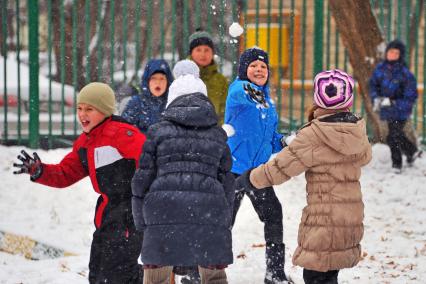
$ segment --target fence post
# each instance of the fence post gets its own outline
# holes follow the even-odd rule
[[[28,34],[29,64],[29,148],[39,148],[39,75],[39,18],[39,10],[38,1],[27,0],[28,14],[28,22],[29,30]]]
[[[313,72],[314,70],[314,75],[322,71],[323,67],[323,21],[324,17],[323,6],[323,0],[317,0],[315,1],[314,24],[314,65]]]

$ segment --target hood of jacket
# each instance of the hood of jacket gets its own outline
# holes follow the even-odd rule
[[[194,127],[208,127],[212,126],[217,125],[218,119],[214,107],[206,95],[202,93],[197,92],[183,95],[178,97],[174,100],[170,104],[165,111],[163,115],[164,119],[175,122],[182,125]]]
[[[406,49],[405,45],[401,40],[397,39],[394,40],[390,42],[389,42],[385,50],[385,54],[387,53],[389,49],[397,49],[400,51],[400,55],[397,61],[390,61],[385,58],[385,62],[387,62],[391,64],[396,64],[398,63],[402,65],[406,65],[405,58]]]
[[[151,59],[147,64],[141,79],[141,88],[144,94],[150,94],[149,87],[149,80],[152,75],[159,72],[165,74],[167,79],[167,86],[166,93],[162,96],[160,97],[167,97],[168,89],[173,81],[173,77],[172,73],[168,64],[165,60],[161,59]]]
[[[366,128],[365,121],[348,112],[339,112],[341,113],[328,114],[316,116],[316,117],[311,123],[311,127],[314,132],[325,145],[344,155],[350,155],[364,153],[369,146],[369,142],[366,133]]]

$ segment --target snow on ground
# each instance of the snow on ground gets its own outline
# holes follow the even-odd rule
[[[89,251],[93,229],[92,219],[97,196],[94,192],[87,178],[69,188],[52,190],[46,187],[30,182],[28,176],[12,174],[12,163],[16,161],[16,156],[21,148],[0,146],[0,178],[2,185],[0,192],[0,230],[27,236],[42,242],[77,254],[77,256],[38,261],[27,260],[22,256],[0,252],[0,283],[87,283]],[[365,207],[365,232],[363,243],[364,258],[356,268],[342,270],[339,275],[339,283],[423,283],[426,276],[426,221],[424,217],[426,212],[426,157],[418,160],[414,168],[404,168],[403,174],[397,175],[390,171],[390,154],[387,146],[378,144],[373,147],[373,160],[363,171],[362,179]],[[233,246],[235,261],[227,270],[229,283],[263,283],[265,266],[264,253],[263,227],[246,197],[238,214],[233,233]],[[291,258],[296,245],[297,231],[302,209],[305,205],[305,176],[301,175],[276,188],[277,194],[284,207],[284,235],[286,246],[286,270],[297,283],[302,283],[302,268],[291,265]],[[49,151],[37,151],[44,162],[58,162],[68,150],[63,148]]]

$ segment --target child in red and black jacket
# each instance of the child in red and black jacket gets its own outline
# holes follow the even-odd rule
[[[35,152],[33,157],[24,151],[18,157],[22,164],[14,164],[19,170],[13,173],[29,173],[32,181],[49,186],[59,188],[67,187],[89,175],[95,191],[100,194],[97,202],[94,220],[96,228],[93,237],[91,248],[89,268],[89,283],[142,283],[143,271],[137,261],[141,250],[142,234],[136,231],[132,216],[131,203],[131,181],[139,160],[146,137],[135,127],[129,124],[121,117],[112,115],[115,109],[115,96],[113,91],[108,85],[94,82],[85,86],[77,96],[77,112],[83,131],[74,143],[72,151],[67,154],[59,164],[44,164]]]

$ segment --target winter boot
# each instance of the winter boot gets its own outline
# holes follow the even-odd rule
[[[339,271],[337,270],[333,270],[325,272],[321,272],[310,270],[304,269],[303,273],[303,277],[305,284],[338,284],[338,275]]]
[[[393,165],[392,168],[393,173],[397,174],[401,174],[402,172],[402,166],[398,165]]]
[[[417,150],[413,155],[409,156],[407,156],[407,159],[406,159],[408,167],[412,167],[414,163],[414,162],[416,159],[421,157],[423,152],[422,150]]]
[[[264,281],[265,284],[270,284],[289,283],[286,276],[284,271],[285,251],[285,244],[266,243],[266,273]]]

